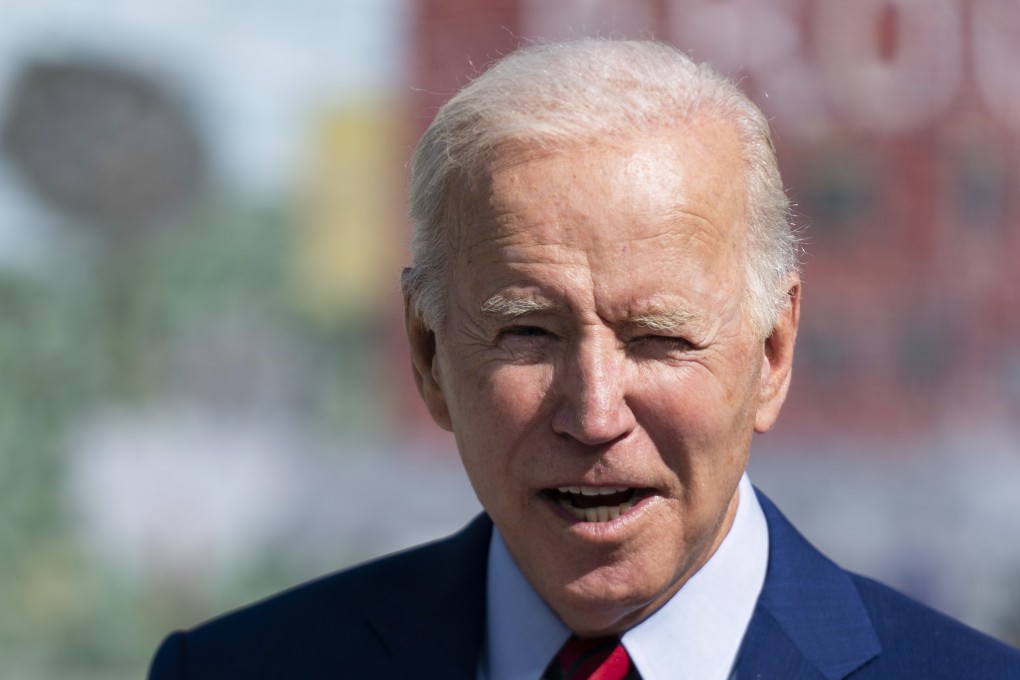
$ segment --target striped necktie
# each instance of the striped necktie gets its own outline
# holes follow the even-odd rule
[[[639,677],[618,637],[587,638],[583,639],[572,636],[564,645],[550,665],[547,677],[551,680],[638,680]]]

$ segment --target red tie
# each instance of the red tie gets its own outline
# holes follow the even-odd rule
[[[560,650],[557,659],[562,680],[625,680],[632,669],[631,661],[625,649],[617,637],[590,638],[582,639],[571,637]]]

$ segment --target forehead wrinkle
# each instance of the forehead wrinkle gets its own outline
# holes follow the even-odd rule
[[[690,243],[699,246],[721,253],[741,242],[741,222],[726,222],[704,211],[699,211],[690,206],[675,206],[666,216],[673,228],[684,233]],[[685,229],[678,229],[678,225],[684,225]],[[667,229],[665,233],[671,233]]]

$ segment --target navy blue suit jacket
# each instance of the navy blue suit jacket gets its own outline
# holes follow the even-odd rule
[[[486,563],[491,524],[484,515],[451,538],[391,556],[309,583],[185,632],[176,632],[165,640],[152,664],[150,680],[199,680],[301,678],[411,678],[474,679],[483,637]],[[1020,652],[921,605],[875,581],[845,572],[814,549],[764,496],[758,494],[769,526],[770,551],[766,581],[739,652],[734,674],[737,680],[1011,679],[1020,677]]]

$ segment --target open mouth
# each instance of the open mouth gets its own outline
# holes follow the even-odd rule
[[[633,507],[648,494],[649,490],[627,487],[589,487],[571,486],[548,490],[550,497],[579,520],[589,522],[608,522],[616,519]]]

